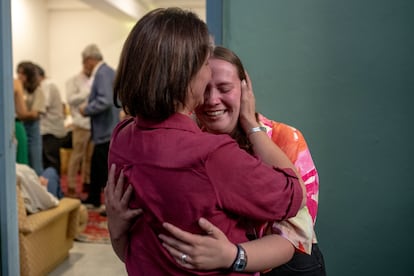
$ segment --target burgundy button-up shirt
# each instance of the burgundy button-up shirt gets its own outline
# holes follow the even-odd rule
[[[233,273],[221,271],[200,272],[187,270],[178,264],[163,247],[157,236],[161,233],[169,234],[162,228],[162,222],[169,222],[192,233],[203,233],[196,223],[200,217],[204,217],[220,228],[233,243],[246,242],[246,224],[240,221],[249,221],[262,222],[280,220],[296,215],[302,200],[302,190],[293,171],[272,168],[239,148],[238,144],[227,135],[216,135],[202,132],[190,117],[180,114],[176,114],[161,123],[155,123],[139,119],[128,119],[118,124],[113,133],[108,160],[109,164],[116,163],[118,171],[123,167],[125,175],[134,188],[134,195],[131,201],[131,208],[143,208],[144,212],[136,221],[130,232],[130,242],[126,254],[126,265],[129,275],[228,275]],[[233,275],[243,275],[238,272]]]

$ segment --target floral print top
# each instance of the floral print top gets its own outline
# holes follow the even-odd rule
[[[319,177],[306,142],[300,131],[292,127],[282,123],[270,120],[259,113],[259,118],[260,124],[266,128],[268,135],[272,140],[276,144],[281,148],[296,167],[303,180],[306,188],[307,200],[307,205],[298,211],[296,216],[287,220],[273,223],[271,229],[271,233],[280,234],[291,242],[299,250],[310,255],[312,244],[317,242],[316,236],[313,227],[316,219],[318,206]]]

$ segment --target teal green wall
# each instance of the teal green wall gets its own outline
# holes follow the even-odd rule
[[[414,170],[413,122],[414,114],[414,0],[390,0],[263,0],[259,1],[239,0],[223,0],[223,44],[233,49],[241,57],[251,76],[257,100],[258,110],[273,119],[282,121],[298,127],[307,139],[320,175],[320,206],[316,229],[324,255],[329,275],[339,276],[360,275],[414,275],[412,267],[414,239],[414,181],[412,177]]]

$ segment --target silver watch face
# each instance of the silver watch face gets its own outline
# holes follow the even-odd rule
[[[234,264],[233,269],[234,271],[239,272],[244,271],[245,268],[247,264],[247,258],[245,250],[241,246],[237,245],[238,249],[238,253],[237,258]]]
[[[244,270],[246,266],[246,261],[244,260],[239,260],[239,261],[235,263],[234,271],[238,271],[240,272]]]

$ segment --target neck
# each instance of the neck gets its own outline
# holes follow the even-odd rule
[[[192,111],[190,111],[186,109],[181,109],[183,110],[179,110],[176,112],[184,115],[189,116],[191,117],[192,116],[194,112]]]

